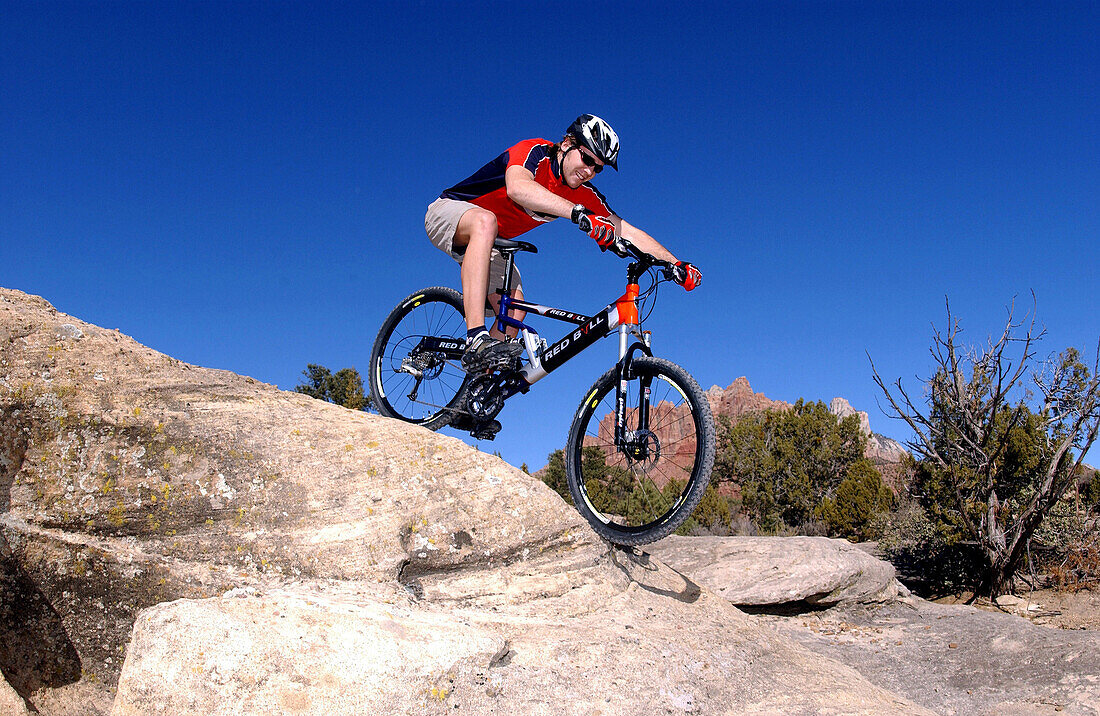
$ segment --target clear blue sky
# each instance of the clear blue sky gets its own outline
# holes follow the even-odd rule
[[[605,171],[596,182],[617,212],[702,269],[704,285],[692,294],[667,287],[650,323],[657,352],[687,367],[705,388],[746,376],[756,390],[785,401],[847,397],[881,433],[905,440],[908,428],[882,414],[866,353],[888,378],[928,376],[931,324],[943,325],[945,295],[974,342],[1000,329],[1014,295],[1029,309],[1032,290],[1048,334],[1041,355],[1077,345],[1093,356],[1100,331],[1097,303],[1100,215],[1100,4],[923,2],[569,3],[11,2],[0,5],[0,285],[43,296],[64,312],[126,334],[186,362],[236,371],[290,389],[308,363],[365,369],[376,329],[393,304],[417,287],[458,284],[458,267],[428,243],[422,227],[424,208],[440,192],[521,138],[558,138],[576,115],[587,111],[606,118],[621,136],[620,172]],[[565,221],[528,233],[541,252],[521,263],[528,295],[543,303],[594,313],[621,292],[624,266]],[[616,345],[609,339],[508,404],[503,434],[481,447],[535,468],[562,444],[580,395],[613,360]]]

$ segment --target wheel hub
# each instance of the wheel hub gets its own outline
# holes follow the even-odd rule
[[[401,359],[397,372],[407,373],[419,381],[424,380],[433,380],[439,376],[446,364],[447,358],[445,354],[431,350],[424,350],[422,345],[426,337],[419,337],[420,343],[409,350],[406,356]],[[395,353],[399,356],[402,351],[400,345]],[[418,337],[413,336],[406,340],[413,340]]]
[[[643,462],[656,463],[660,456],[661,448],[659,436],[649,430],[640,430],[628,434],[623,446],[622,450],[629,459],[636,462]]]

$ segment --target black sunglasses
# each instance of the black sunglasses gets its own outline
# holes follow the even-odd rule
[[[573,147],[577,149],[585,165],[594,169],[594,172],[598,174],[604,169],[604,165],[600,164],[597,164],[597,160],[592,156],[582,151],[577,147]]]

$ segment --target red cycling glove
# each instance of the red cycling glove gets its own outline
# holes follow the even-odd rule
[[[690,291],[700,285],[702,280],[701,273],[694,265],[681,261],[675,264],[673,275],[673,279],[679,284],[683,286],[685,290]]]
[[[574,208],[571,215],[572,221],[577,224],[580,229],[596,240],[601,250],[605,251],[613,246],[616,238],[614,225],[609,217],[596,216],[589,210],[578,204]]]

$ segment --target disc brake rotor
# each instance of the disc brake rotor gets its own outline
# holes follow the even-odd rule
[[[648,430],[635,431],[628,436],[623,446],[622,451],[630,461],[643,470],[648,470],[657,464],[660,458],[661,452],[660,438],[653,432]]]

